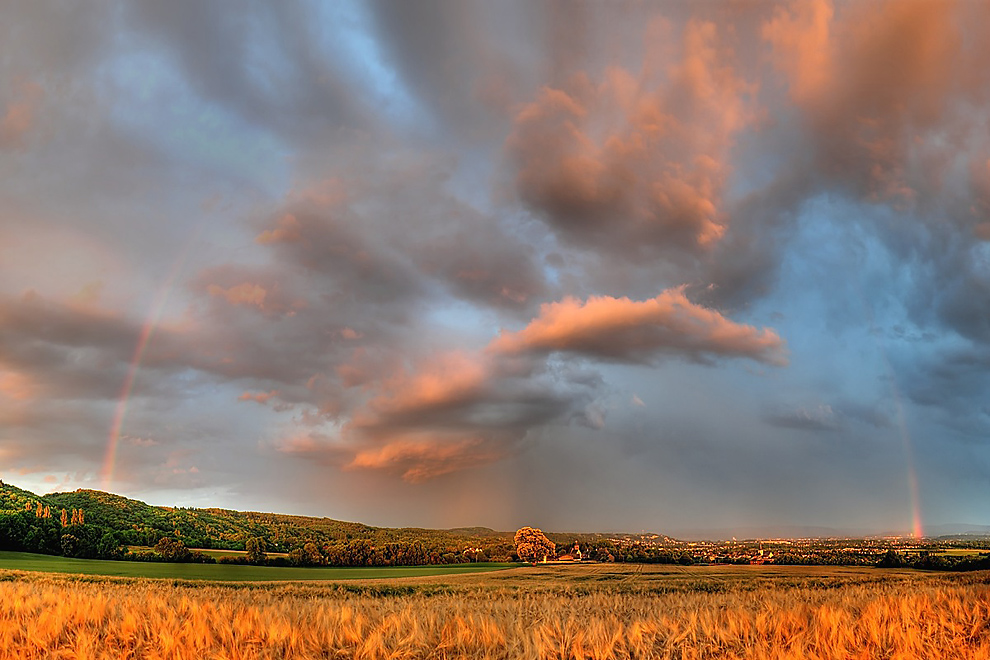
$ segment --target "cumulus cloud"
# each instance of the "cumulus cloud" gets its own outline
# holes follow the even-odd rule
[[[350,411],[339,442],[300,448],[296,442],[285,446],[288,453],[319,454],[321,447],[345,467],[397,471],[408,481],[421,482],[442,474],[495,461],[515,452],[528,433],[545,425],[575,423],[597,431],[605,426],[607,407],[599,401],[604,395],[602,376],[549,359],[553,353],[591,357],[608,362],[651,363],[660,354],[680,354],[694,360],[709,360],[717,356],[744,356],[774,364],[785,363],[784,343],[772,332],[734,323],[717,313],[690,303],[680,288],[643,302],[609,298],[593,298],[584,303],[571,299],[542,306],[541,315],[517,333],[504,333],[479,352],[449,351],[428,356],[411,368],[402,366],[391,374],[360,382],[374,394]]]
[[[697,361],[706,361],[714,357],[746,357],[771,364],[785,365],[787,361],[784,342],[773,330],[735,323],[713,310],[696,305],[687,299],[683,287],[665,291],[653,299],[643,301],[599,296],[583,301],[573,298],[542,305],[539,316],[518,332],[504,333],[491,343],[492,350],[508,353],[540,353],[563,352],[615,362],[650,364],[663,354],[680,354]]]
[[[791,97],[798,102],[809,102],[829,84],[831,75],[832,47],[830,39],[834,9],[830,0],[806,0],[798,2],[793,2],[787,7],[777,7],[774,16],[763,25],[762,36],[773,45],[773,64],[786,73],[789,79]]]
[[[837,415],[830,405],[823,404],[818,406],[792,408],[780,407],[765,413],[763,418],[765,422],[773,426],[785,428],[809,431],[835,431],[839,429],[840,425]]]
[[[269,392],[256,392],[258,393],[245,392],[238,397],[238,400],[243,401],[253,401],[260,404],[265,405],[272,399],[279,396],[278,390],[273,390]]]
[[[377,149],[394,149],[392,144],[357,144],[353,161],[331,167],[329,176],[287,197],[284,211],[267,223],[256,236],[256,242],[270,249],[280,263],[322,278],[334,290],[323,293],[340,301],[358,297],[362,302],[404,307],[431,297],[436,288],[469,302],[521,310],[546,291],[544,276],[535,263],[535,251],[511,231],[511,226],[442,191],[450,177],[449,165],[441,160],[433,161],[399,150],[385,163],[367,162]]]
[[[915,324],[947,327],[982,342],[989,336],[969,310],[981,297],[968,252],[973,238],[982,236],[984,165],[990,147],[984,113],[976,109],[986,103],[990,75],[982,64],[987,51],[978,35],[990,20],[986,7],[972,3],[880,2],[860,5],[819,0],[796,0],[765,15],[757,31],[769,48],[770,62],[777,75],[762,79],[759,98],[775,113],[763,126],[762,142],[750,144],[747,161],[775,164],[773,172],[729,210],[733,219],[706,269],[705,278],[720,285],[710,298],[721,305],[738,306],[772,293],[780,265],[810,201],[837,196],[861,205],[857,211],[827,220],[878,238],[895,261],[929,273],[903,294]]]
[[[307,483],[326,499],[291,495],[307,502],[341,501],[332,484],[370,483],[402,490],[430,519],[446,483],[522,471],[552,494],[583,474],[609,497],[617,485],[655,501],[667,483],[734,474],[763,512],[766,484],[785,479],[742,453],[780,440],[797,466],[805,456],[791,439],[807,431],[885,436],[893,432],[892,382],[906,393],[904,422],[920,424],[918,461],[946,436],[979,445],[986,434],[986,349],[990,342],[990,142],[987,116],[990,13],[984,3],[905,1],[582,5],[451,3],[245,6],[236,16],[201,3],[107,2],[75,9],[40,0],[12,7],[0,37],[0,401],[0,455],[17,469],[47,474],[99,463],[125,381],[135,376],[119,451],[133,483],[185,489],[213,486],[219,472],[277,495]],[[568,513],[562,501],[523,483],[518,491],[548,513]],[[740,357],[760,369],[721,368]],[[791,397],[814,404],[763,407]],[[368,491],[366,512],[386,497]]]
[[[37,387],[29,376],[23,373],[12,371],[4,371],[0,376],[0,392],[4,397],[18,401],[33,400],[39,393]]]
[[[232,266],[224,266],[212,268],[200,273],[194,285],[195,289],[203,290],[212,299],[225,302],[232,307],[252,308],[268,316],[293,316],[299,311],[306,308],[308,304],[304,297],[294,295],[279,282],[280,277],[277,273],[270,271]]]
[[[234,305],[245,304],[263,308],[265,299],[267,292],[264,288],[256,284],[247,283],[244,283],[225,289],[217,285],[210,285],[207,290],[211,295],[225,298],[230,304]]]
[[[457,352],[437,355],[414,373],[403,371],[383,380],[379,391],[369,405],[374,412],[392,417],[400,417],[413,413],[421,414],[425,412],[442,411],[457,407],[467,401],[477,398],[487,379],[489,367],[475,358]]]
[[[599,415],[592,403],[600,393],[601,378],[590,378],[584,372],[557,368],[541,360],[494,357],[486,353],[447,352],[428,357],[411,369],[403,367],[371,384],[373,395],[354,411],[342,429],[341,442],[332,446],[334,455],[351,455],[347,467],[393,471],[401,467],[405,480],[420,482],[435,476],[495,461],[516,452],[530,432],[549,424],[596,424],[600,427]]]
[[[722,238],[728,218],[722,207],[723,188],[731,167],[726,162],[736,134],[749,120],[750,86],[732,70],[730,53],[720,47],[718,26],[711,22],[691,21],[684,27],[681,57],[664,70],[654,62],[644,61],[640,72],[612,65],[599,79],[577,70],[563,87],[543,87],[537,98],[520,109],[505,147],[516,170],[515,182],[520,198],[566,240],[599,250],[606,247],[632,257],[647,258],[663,252],[704,250]],[[670,35],[648,35],[652,38],[664,38]]]
[[[926,2],[889,2],[847,7],[837,19],[829,1],[795,2],[789,10],[779,9],[764,29],[764,36],[773,45],[774,61],[789,77],[792,96],[805,113],[820,141],[816,145],[822,173],[848,184],[870,199],[912,203],[918,194],[934,188],[920,179],[926,175],[914,170],[918,158],[935,143],[914,139],[940,127],[960,109],[952,106],[970,95],[959,75],[972,65],[961,57],[962,34],[951,11],[944,5]]]
[[[278,218],[273,228],[262,231],[256,238],[256,242],[263,245],[267,244],[285,242],[291,243],[301,240],[300,229],[299,222],[294,215],[288,213]]]
[[[402,479],[411,483],[418,483],[456,471],[475,467],[498,460],[504,456],[504,448],[493,446],[482,438],[476,437],[442,439],[431,435],[426,437],[408,437],[392,440],[383,445],[359,450],[351,461],[343,467],[348,470],[367,469],[383,470],[401,474]]]
[[[44,94],[43,88],[35,83],[25,82],[19,85],[13,98],[7,102],[5,110],[0,105],[0,148],[23,148],[28,135],[36,121],[36,115]]]
[[[141,332],[141,325],[124,316],[105,309],[83,307],[47,299],[33,291],[18,297],[0,298],[0,362],[11,375],[6,379],[5,391],[29,399],[40,397],[59,399],[113,399],[119,394],[121,384]],[[163,344],[167,344],[169,332],[163,329]]]
[[[120,14],[126,25],[139,34],[148,47],[157,51],[181,72],[183,80],[198,94],[249,124],[262,126],[290,142],[319,141],[329,132],[341,125],[363,126],[374,114],[367,112],[367,105],[372,99],[347,84],[342,71],[321,52],[320,35],[315,26],[323,22],[309,20],[299,4],[290,2],[277,7],[257,8],[236,19],[219,8],[192,2],[171,3],[165,6],[155,2],[125,3]]]

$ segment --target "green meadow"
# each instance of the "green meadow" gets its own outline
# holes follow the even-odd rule
[[[513,567],[519,564],[497,563],[481,563],[400,567],[325,567],[309,568],[176,563],[139,562],[79,559],[19,552],[0,551],[0,569],[70,574],[220,581],[292,581],[370,579],[437,576],[495,571]]]

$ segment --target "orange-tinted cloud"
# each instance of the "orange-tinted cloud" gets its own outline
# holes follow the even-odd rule
[[[38,109],[44,95],[43,89],[39,85],[28,82],[20,85],[14,98],[7,103],[0,120],[0,148],[16,148],[23,147],[26,136],[31,130],[35,122]]]
[[[658,63],[645,60],[639,73],[611,65],[597,83],[584,72],[575,73],[563,87],[544,87],[536,99],[520,109],[505,147],[516,168],[515,185],[522,200],[564,238],[588,247],[617,249],[636,257],[674,249],[703,250],[722,238],[728,218],[721,209],[723,190],[729,170],[728,155],[737,132],[748,122],[752,113],[747,99],[753,88],[733,72],[730,52],[723,48],[718,28],[711,22],[690,21],[685,28],[679,60],[658,74]]]
[[[787,75],[790,83],[790,96],[799,103],[810,102],[820,96],[831,83],[832,73],[832,58],[831,27],[834,11],[831,0],[800,0],[790,4],[789,8],[781,7],[777,8],[772,19],[763,26],[762,36],[773,45],[773,64]]]
[[[359,450],[352,460],[346,464],[345,469],[371,469],[397,473],[407,482],[418,483],[453,472],[490,463],[503,457],[503,453],[480,437],[441,438],[431,435],[413,435],[391,440],[381,446]]]
[[[941,166],[919,168],[918,163],[942,163],[963,145],[952,144],[953,136],[965,135],[966,112],[960,102],[984,93],[988,75],[973,77],[970,73],[978,64],[978,50],[964,51],[959,3],[900,0],[846,5],[838,13],[829,0],[797,0],[787,8],[778,8],[761,32],[772,48],[772,60],[789,82],[790,96],[802,110],[816,143],[812,147],[820,174],[846,183],[872,201],[915,202],[920,192],[938,189],[942,180]]]
[[[459,404],[475,397],[486,382],[489,372],[487,365],[480,358],[461,352],[448,352],[436,356],[412,373],[403,371],[384,381],[380,393],[369,403],[369,408],[377,413],[393,415],[442,409]]]
[[[273,391],[256,393],[246,392],[242,393],[237,399],[241,401],[253,401],[260,404],[265,405],[273,398],[279,396],[279,390],[271,390]]]
[[[665,291],[654,299],[638,302],[625,298],[593,297],[585,301],[569,298],[542,306],[540,315],[519,332],[502,334],[480,352],[450,351],[438,353],[410,367],[399,367],[390,376],[360,380],[372,393],[365,403],[350,411],[350,421],[343,426],[342,444],[332,445],[333,456],[352,455],[346,467],[395,471],[408,481],[419,482],[443,474],[495,461],[514,451],[528,430],[553,421],[577,423],[598,430],[604,425],[604,408],[595,401],[602,382],[600,375],[566,368],[546,369],[549,353],[568,353],[605,361],[649,364],[666,353],[706,362],[719,357],[746,357],[772,364],[786,364],[785,343],[771,330],[735,323],[717,312],[689,302],[681,288]],[[308,447],[303,453],[325,453],[329,448]]]
[[[746,357],[771,364],[782,365],[787,363],[785,343],[773,330],[735,323],[716,312],[688,301],[683,288],[668,289],[653,299],[641,301],[605,296],[590,297],[587,301],[569,297],[559,302],[543,304],[539,316],[518,332],[504,333],[491,343],[490,349],[501,354],[566,352],[615,362],[650,363],[663,354],[681,354],[693,359],[706,360],[712,357]]]
[[[260,309],[264,309],[265,300],[267,292],[264,288],[256,284],[248,283],[243,283],[226,289],[214,284],[209,285],[207,290],[211,296],[224,297],[231,305],[247,305],[254,306]]]
[[[294,215],[287,213],[279,218],[274,228],[262,231],[256,238],[256,242],[260,244],[265,244],[281,242],[292,242],[300,240],[300,224]]]
[[[421,483],[446,474],[494,462],[504,457],[512,447],[508,444],[478,435],[465,434],[461,432],[412,430],[398,433],[374,443],[355,443],[342,439],[334,439],[320,433],[310,432],[293,435],[282,439],[275,444],[275,449],[281,453],[311,459],[327,465],[346,470],[372,470],[395,475],[409,483]]]
[[[0,396],[19,401],[30,401],[37,395],[38,389],[35,383],[25,374],[14,371],[7,370],[0,366]]]
[[[329,457],[334,464],[396,472],[408,481],[417,482],[448,473],[496,461],[516,451],[518,444],[532,428],[555,421],[593,426],[598,409],[590,405],[602,379],[572,369],[547,370],[540,359],[494,355],[489,352],[448,351],[436,354],[409,367],[401,365],[388,376],[364,380],[364,388],[371,395],[349,411],[349,420],[342,426],[340,443],[312,443],[291,452]],[[349,457],[341,464],[341,456]]]
[[[308,304],[304,298],[293,295],[291,291],[281,285],[281,281],[284,276],[271,269],[238,267],[229,265],[211,268],[202,272],[194,283],[194,287],[208,294],[211,299],[225,301],[230,307],[246,307],[253,308],[270,317],[280,317],[293,316],[300,311],[307,308]]]

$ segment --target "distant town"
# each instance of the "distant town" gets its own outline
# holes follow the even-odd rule
[[[609,537],[607,541],[618,550],[622,561],[637,561],[648,563],[655,561],[668,561],[673,557],[686,564],[765,564],[788,565],[858,565],[916,566],[933,569],[963,568],[975,563],[981,564],[972,568],[986,568],[990,561],[990,535],[961,535],[927,538],[916,538],[912,536],[881,536],[862,538],[806,538],[802,539],[772,538],[717,541],[681,541],[655,534],[643,534],[636,537],[626,535]]]

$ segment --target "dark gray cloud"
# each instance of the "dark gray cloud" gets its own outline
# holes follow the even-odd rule
[[[865,5],[806,0],[792,3],[667,3],[602,7],[567,3],[369,5],[162,3],[23,3],[0,30],[0,471],[64,487],[99,484],[115,420],[121,420],[114,488],[206,503],[308,511],[395,523],[642,527],[711,516],[713,523],[833,524],[856,502],[871,501],[855,524],[892,529],[903,512],[903,464],[915,455],[923,504],[935,515],[976,515],[968,502],[986,500],[975,466],[986,462],[986,356],[990,334],[990,154],[986,31],[990,13],[981,3],[878,2]],[[594,491],[578,511],[562,493]],[[690,503],[677,515],[655,507],[667,499]]]
[[[515,170],[514,181],[521,199],[567,242],[620,252],[627,258],[648,259],[665,252],[673,254],[706,250],[723,236],[728,217],[721,202],[728,169],[725,161],[735,134],[749,122],[751,89],[732,69],[730,58],[718,48],[719,28],[711,23],[689,22],[684,28],[681,51],[666,72],[652,72],[650,62],[644,61],[639,72],[611,67],[601,79],[575,68],[566,85],[542,88],[538,96],[519,109],[506,145]]]
[[[785,428],[809,431],[837,431],[840,427],[840,421],[838,416],[831,406],[822,404],[817,406],[792,408],[780,406],[764,413],[763,420],[770,425]]]
[[[138,32],[144,46],[157,46],[177,64],[185,81],[201,97],[226,109],[250,124],[275,132],[293,141],[325,140],[342,126],[363,125],[372,114],[368,113],[366,103],[342,77],[334,61],[320,51],[319,41],[323,36],[301,2],[288,2],[275,5],[252,3],[233,12],[217,4],[181,1],[165,4],[153,2],[124,3],[122,10],[126,22]]]
[[[873,404],[857,401],[843,400],[833,406],[842,417],[862,423],[877,429],[891,428],[894,423],[893,418],[895,414],[892,410],[893,405],[888,401],[880,401]]]

